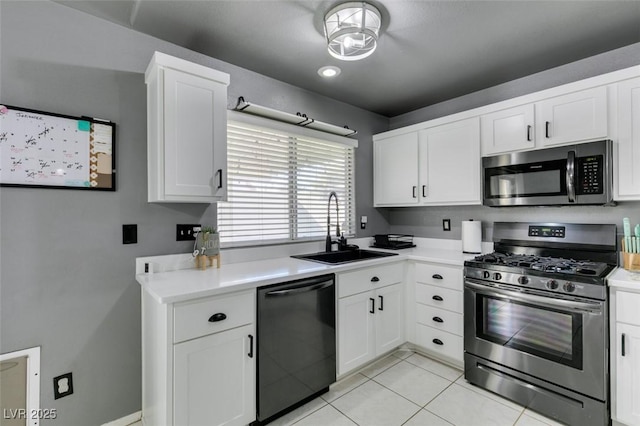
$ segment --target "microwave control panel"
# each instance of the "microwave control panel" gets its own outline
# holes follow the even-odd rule
[[[604,186],[603,183],[603,162],[604,158],[601,154],[596,156],[580,157],[577,160],[578,185],[577,183],[576,193],[581,195],[592,194],[602,194]]]

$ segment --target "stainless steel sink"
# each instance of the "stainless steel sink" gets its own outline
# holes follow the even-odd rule
[[[338,264],[354,262],[397,255],[399,253],[392,253],[358,249],[354,250],[349,250],[330,252],[321,252],[299,255],[293,255],[290,257],[328,264]]]

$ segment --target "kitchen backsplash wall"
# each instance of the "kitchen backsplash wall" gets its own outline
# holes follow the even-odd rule
[[[143,75],[155,49],[231,74],[228,105],[234,106],[239,95],[252,102],[290,112],[301,111],[321,121],[347,125],[359,131],[360,146],[356,152],[357,212],[369,216],[367,233],[388,231],[387,213],[373,209],[371,181],[372,173],[371,135],[389,129],[387,118],[341,103],[197,53],[49,1],[0,1],[0,103],[76,116],[87,114],[116,122],[117,188],[116,193],[28,188],[1,188],[0,241],[0,354],[41,345],[41,409],[57,409],[57,420],[46,420],[48,426],[80,426],[101,424],[141,410],[141,329],[140,288],[134,279],[136,257],[191,252],[192,242],[175,242],[176,223],[216,224],[215,205],[193,204],[147,204],[146,151],[146,88]],[[72,371],[74,394],[54,401],[52,378]],[[122,245],[122,224],[138,224],[138,244]]]
[[[618,225],[618,234],[622,235],[622,218],[629,217],[631,223],[640,223],[640,202],[625,202],[613,207],[609,206],[532,207],[493,208],[480,206],[397,208],[389,209],[390,219],[390,229],[392,233],[406,233],[421,237],[451,239],[461,239],[461,221],[470,219],[483,221],[483,241],[492,241],[493,233],[493,222],[505,221],[514,222],[608,223]],[[451,219],[451,231],[443,231],[442,223],[443,219]]]

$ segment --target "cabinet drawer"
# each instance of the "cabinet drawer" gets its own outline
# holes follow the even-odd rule
[[[255,314],[255,291],[208,298],[201,300],[177,304],[174,309],[174,343],[180,342],[229,329],[254,322]],[[216,314],[223,314],[225,318],[217,321],[211,317]]]
[[[418,323],[429,326],[433,328],[448,332],[459,336],[463,336],[463,315],[442,309],[417,303],[416,306],[416,319]]]
[[[640,325],[640,293],[636,293],[620,291],[616,291],[616,321],[622,322],[634,325]]]
[[[435,286],[416,283],[416,302],[459,313],[462,313],[463,307],[463,292]]]
[[[419,283],[429,284],[452,289],[462,291],[463,287],[463,272],[462,268],[422,263],[416,263],[415,270],[415,280]]]
[[[338,294],[340,298],[389,285],[399,283],[403,281],[404,271],[404,262],[371,267],[343,273],[337,274],[338,290]]]
[[[463,362],[463,337],[459,336],[421,324],[416,324],[416,344],[428,350],[445,356],[461,363]]]

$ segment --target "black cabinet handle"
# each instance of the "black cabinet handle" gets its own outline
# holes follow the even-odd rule
[[[625,335],[626,334],[622,333],[621,338],[621,355],[624,357],[626,355],[625,346]]]
[[[249,358],[253,358],[254,354],[254,348],[253,350],[254,343],[254,339],[252,335],[248,335],[250,343],[250,347],[248,355]]]
[[[436,316],[431,319],[435,322],[442,323],[444,322],[442,318]]]
[[[550,138],[550,123],[551,122],[547,121],[545,123],[545,136],[546,138]]]
[[[217,322],[225,320],[227,318],[226,314],[222,313],[215,313],[217,314],[213,314],[208,320],[210,322]]]
[[[431,276],[433,277],[431,278],[441,280],[443,279],[442,275],[439,274],[435,274]]]
[[[379,277],[375,276],[371,278],[371,282],[378,282],[380,281]]]
[[[427,189],[426,185],[422,185],[422,197],[427,197],[426,193],[426,189]]]
[[[531,141],[531,130],[532,126],[531,125],[527,125],[527,141]]]
[[[371,304],[371,308],[369,312],[369,313],[374,314],[375,312],[375,299],[371,298],[370,297]]]
[[[221,189],[223,186],[223,173],[222,169],[218,169],[216,173],[216,176],[219,176],[217,189]]]
[[[413,198],[417,198],[416,194],[417,186],[413,186],[412,189],[412,194]]]
[[[433,339],[432,342],[438,345],[444,345],[444,344],[441,340],[436,338],[437,339]]]
[[[438,295],[434,295],[432,298],[434,300],[439,301],[443,301],[443,298],[442,297]]]
[[[378,309],[378,310],[383,311],[383,296],[381,295],[378,296],[380,300],[380,305]]]

